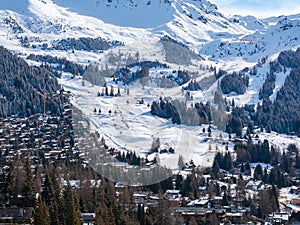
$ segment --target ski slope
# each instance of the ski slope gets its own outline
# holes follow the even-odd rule
[[[129,96],[124,90],[124,86],[111,83],[117,91],[118,86],[121,90],[121,97],[97,96],[98,91],[101,91],[103,87],[93,86],[89,83],[85,81],[85,86],[82,86],[82,80],[78,77],[71,80],[71,75],[65,74],[60,81],[66,90],[70,90],[74,95],[73,104],[81,110],[88,118],[91,124],[93,130],[97,131],[102,135],[109,146],[125,151],[135,151],[144,158],[148,153],[154,138],[160,138],[161,149],[169,149],[169,147],[175,148],[175,154],[166,153],[159,154],[160,164],[172,169],[177,169],[178,156],[183,154],[185,161],[194,160],[195,164],[204,167],[211,166],[215,153],[217,144],[219,150],[226,147],[218,143],[215,139],[219,137],[221,131],[213,130],[212,134],[212,138],[208,138],[208,134],[201,132],[204,126],[207,130],[207,125],[201,126],[189,126],[172,124],[170,120],[164,119],[151,115],[150,109],[147,105],[158,99],[161,96],[166,96],[178,99],[183,99],[181,92],[181,87],[166,89],[154,87],[146,87],[142,91],[142,86],[138,84],[133,85],[125,88],[129,88]],[[101,114],[94,113],[94,108],[101,109]],[[148,159],[154,158],[156,154],[148,155]],[[144,100],[144,105],[136,102],[142,99]],[[214,146],[209,151],[209,145]],[[110,109],[113,112],[109,113]]]

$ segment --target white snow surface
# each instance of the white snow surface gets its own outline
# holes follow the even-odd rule
[[[300,45],[299,32],[300,16],[298,15],[260,20],[250,16],[245,17],[237,16],[230,18],[221,14],[215,5],[205,0],[198,1],[190,0],[134,0],[130,1],[120,0],[116,1],[94,0],[81,1],[77,0],[19,0],[17,5],[15,1],[3,0],[0,3],[0,43],[10,49],[23,53],[34,53],[51,54],[82,62],[79,58],[70,53],[63,53],[56,51],[46,52],[39,47],[43,44],[52,45],[53,41],[70,37],[100,37],[110,40],[117,40],[123,42],[125,46],[137,43],[142,43],[144,47],[149,46],[156,48],[155,42],[163,35],[168,35],[181,42],[213,61],[218,62],[221,66],[230,67],[236,70],[242,69],[243,66],[255,63],[263,57],[270,56],[284,50],[298,47]],[[28,37],[31,43],[36,45],[36,49],[21,47],[20,37]],[[81,58],[87,57],[86,62],[98,60],[97,54],[82,52]],[[15,31],[16,27],[20,27],[23,31]],[[233,61],[238,62],[232,67]]]
[[[159,154],[160,164],[172,169],[178,169],[177,163],[179,155],[182,155],[186,161],[194,160],[195,164],[204,167],[211,166],[216,150],[216,144],[219,150],[226,149],[218,141],[221,131],[213,130],[212,134],[212,138],[208,138],[208,134],[202,132],[203,127],[207,129],[207,125],[199,126],[189,126],[172,124],[170,120],[164,119],[151,115],[150,110],[147,104],[159,99],[160,96],[167,96],[178,99],[183,99],[181,92],[181,87],[177,87],[169,89],[150,87],[145,87],[143,91],[141,85],[137,84],[125,88],[130,88],[130,93],[128,96],[124,90],[125,86],[119,84],[109,83],[114,86],[115,92],[119,86],[121,93],[121,97],[109,97],[107,96],[97,97],[98,91],[102,91],[103,87],[93,86],[85,80],[85,86],[82,86],[82,80],[78,77],[72,80],[70,74],[64,74],[60,82],[64,85],[64,89],[72,91],[75,95],[72,103],[81,110],[88,118],[94,131],[98,131],[104,138],[108,145],[123,151],[135,151],[140,155],[145,157],[149,151],[154,138],[160,138],[161,149],[168,149],[171,147],[175,149],[175,154],[167,153]],[[101,114],[94,113],[94,108],[101,109]],[[142,97],[144,101],[144,104],[137,103]],[[154,153],[147,158],[155,157]],[[209,142],[213,149],[209,150]],[[108,113],[110,109],[113,113]],[[226,138],[226,133],[222,135]]]

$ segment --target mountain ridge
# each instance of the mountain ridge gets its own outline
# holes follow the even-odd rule
[[[297,28],[300,22],[299,15],[275,17],[266,19],[258,19],[252,16],[239,16],[227,17],[219,12],[217,6],[205,0],[196,1],[192,0],[182,1],[178,0],[168,1],[156,0],[144,1],[100,1],[90,0],[84,4],[86,12],[82,14],[79,10],[83,3],[79,1],[59,0],[22,0],[17,4],[7,0],[2,0],[0,4],[0,41],[10,49],[27,54],[34,54],[38,51],[43,51],[45,45],[51,48],[57,41],[69,38],[98,37],[112,41],[121,41],[129,48],[137,43],[154,43],[159,41],[161,37],[166,35],[184,44],[197,53],[199,53],[214,63],[215,62],[227,69],[239,70],[247,66],[252,66],[262,58],[278,54],[282,51],[297,47],[300,43],[297,37]],[[54,51],[50,54],[69,58],[69,60],[86,63],[99,60],[99,55],[83,52],[88,60],[84,60],[78,55]],[[141,23],[139,27],[119,26],[116,21],[129,24],[134,21],[132,17],[125,19],[126,12],[132,11],[131,16],[136,16],[135,10],[139,11],[146,20],[135,20]],[[99,18],[109,16],[114,19],[114,14],[104,14],[105,10],[120,14],[123,20],[118,17],[110,24]],[[31,48],[23,48],[22,41],[26,37],[31,44]],[[232,61],[244,62],[237,63],[232,67]],[[160,50],[156,49],[156,55],[160,55]],[[93,17],[93,13],[98,13],[98,17]],[[148,58],[144,60],[154,60]]]

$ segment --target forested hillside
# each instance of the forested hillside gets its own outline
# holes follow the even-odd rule
[[[291,68],[291,72],[287,77],[283,86],[278,93],[276,98],[274,102],[272,103],[269,98],[264,98],[262,105],[258,105],[256,116],[255,114],[254,120],[257,125],[261,125],[270,127],[274,131],[288,133],[295,132],[300,135],[300,97],[299,93],[300,87],[300,48],[296,51],[286,51],[282,52],[279,56],[278,61],[284,68]]]
[[[0,94],[0,116],[3,117],[9,116],[15,114],[21,116],[26,116],[38,113],[43,113],[44,109],[44,100],[42,94],[47,97],[47,104],[46,110],[56,114],[62,109],[62,105],[64,98],[62,95],[56,94],[60,87],[55,77],[57,74],[50,66],[33,67],[28,65],[23,59],[19,58],[11,53],[3,47],[0,47],[0,87],[1,85]]]

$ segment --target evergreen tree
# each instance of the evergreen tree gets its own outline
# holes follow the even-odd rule
[[[290,173],[290,160],[285,152],[283,152],[281,159],[281,165],[280,163],[281,169],[285,172]]]
[[[54,198],[52,198],[49,206],[50,223],[50,225],[59,225],[61,224],[59,220],[59,211],[58,213],[59,208],[57,204],[57,203]]]
[[[105,95],[108,96],[108,88],[109,87],[105,86]]]
[[[61,193],[61,189],[58,180],[58,176],[54,169],[50,175],[52,187],[53,196],[51,199],[49,210],[51,214],[51,225],[56,225],[56,207],[58,210],[57,215],[61,225],[65,223],[64,202]]]
[[[241,165],[240,172],[243,173],[245,172],[245,167],[243,163]]]
[[[22,190],[22,194],[24,197],[24,202],[23,202],[25,206],[29,207],[34,205],[34,194],[33,181],[33,177],[31,169],[31,165],[29,159],[27,159],[25,165],[25,178],[24,185]]]
[[[220,168],[218,162],[215,160],[214,159],[213,165],[211,169],[211,175],[213,179],[218,179],[219,177],[219,170]]]
[[[43,185],[42,196],[44,203],[45,201],[46,206],[49,206],[51,201],[51,198],[54,197],[53,194],[53,190],[51,180],[49,174],[46,172],[45,180]]]
[[[255,168],[254,173],[254,179],[257,180],[261,180],[263,175],[263,172],[262,167],[259,163]]]
[[[110,91],[110,96],[114,96],[114,89],[112,85]]]
[[[223,169],[225,170],[229,170],[227,171],[231,170],[233,166],[232,161],[231,154],[228,152],[226,152],[226,153],[223,160]]]
[[[65,190],[64,191],[64,214],[66,219],[65,222],[66,225],[81,225],[80,214],[78,202],[76,197],[70,185],[69,182]]]
[[[34,214],[34,225],[50,225],[50,223],[49,214],[45,205],[42,201],[42,200],[41,196],[39,196],[36,202]]]
[[[270,192],[271,198],[271,203],[274,203],[272,204],[273,208],[273,211],[277,211],[279,208],[278,192],[278,191],[275,185],[273,184],[272,183],[272,188]]]

